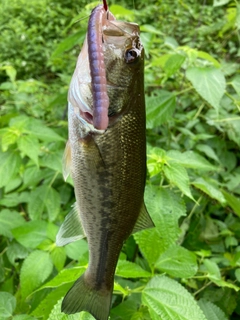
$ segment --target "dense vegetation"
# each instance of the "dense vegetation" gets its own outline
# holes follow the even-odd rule
[[[217,320],[240,319],[240,150],[240,35],[240,6],[237,1],[221,0],[208,1],[192,0],[152,1],[123,1],[110,4],[110,10],[120,19],[137,22],[141,26],[142,38],[146,50],[145,81],[147,110],[148,172],[145,199],[149,211],[157,228],[142,231],[131,236],[123,248],[116,272],[111,319]],[[29,320],[37,319],[62,320],[93,319],[87,312],[69,316],[60,313],[60,305],[62,298],[73,283],[85,271],[88,260],[87,240],[81,240],[62,248],[56,247],[55,238],[59,227],[75,200],[71,181],[64,182],[62,176],[62,156],[67,136],[66,96],[69,83],[85,35],[88,15],[96,3],[89,4],[85,1],[57,0],[2,0],[0,7],[1,40],[0,45],[0,103],[1,107],[0,128],[1,145],[0,160],[0,319]]]

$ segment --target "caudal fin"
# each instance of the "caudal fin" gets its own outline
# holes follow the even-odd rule
[[[104,291],[104,292],[93,289],[87,286],[84,281],[84,275],[82,275],[75,283],[68,292],[64,298],[62,305],[62,312],[69,314],[73,314],[82,311],[86,311],[93,315],[97,320],[107,320],[109,315],[111,301],[112,291]]]

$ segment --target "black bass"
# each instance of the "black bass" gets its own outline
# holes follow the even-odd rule
[[[110,310],[116,264],[124,241],[134,232],[154,226],[152,221],[146,210],[143,199],[144,193],[146,169],[145,107],[144,90],[144,50],[139,35],[139,28],[138,24],[117,21],[105,6],[100,5],[93,10],[89,20],[87,36],[77,62],[76,68],[71,81],[68,97],[69,107],[68,115],[69,119],[69,139],[65,153],[65,167],[64,171],[65,179],[69,171],[73,179],[76,201],[73,209],[66,218],[57,235],[57,245],[63,245],[86,236],[88,241],[90,255],[88,269],[75,283],[66,295],[62,304],[62,312],[71,314],[82,311],[88,311],[98,320],[107,320]]]

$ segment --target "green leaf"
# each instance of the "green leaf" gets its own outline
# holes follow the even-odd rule
[[[221,190],[222,194],[223,192],[224,197],[226,200],[228,204],[233,210],[236,215],[240,217],[240,200],[236,197],[233,195],[229,193],[224,190]]]
[[[195,275],[198,269],[198,267],[195,254],[182,247],[176,245],[171,247],[161,255],[157,262],[156,261],[155,267],[162,271],[167,273],[171,276],[179,278],[189,278]]]
[[[41,140],[41,141],[50,142],[61,141],[65,141],[65,139],[59,135],[52,129],[48,127],[41,121],[37,119],[31,118],[27,118],[27,123],[26,127],[25,132]]]
[[[231,82],[232,85],[235,90],[240,97],[240,75],[236,75]]]
[[[118,5],[111,5],[110,7],[110,11],[111,11],[113,15],[119,16],[130,17],[134,16],[134,11],[129,10],[122,6]]]
[[[151,273],[148,272],[143,269],[138,265],[132,262],[124,260],[119,260],[117,266],[115,274],[124,278],[132,278],[147,277],[151,277]]]
[[[16,173],[19,172],[19,169],[21,165],[21,159],[18,153],[13,152],[9,150],[10,151],[3,152],[0,150],[1,165],[0,168],[0,188],[6,186]]]
[[[71,49],[76,45],[84,41],[85,31],[79,31],[69,36],[59,43],[56,48],[52,54],[51,59],[57,58],[58,57],[64,53],[66,51]]]
[[[207,269],[209,278],[214,281],[215,280],[220,280],[221,278],[221,274],[218,266],[215,262],[208,259],[205,259],[204,262],[204,264]]]
[[[38,156],[40,148],[39,146],[38,139],[32,136],[28,135],[24,135],[20,136],[17,142],[20,150],[23,154],[28,156],[29,158],[33,160],[36,165],[38,166]]]
[[[60,299],[66,294],[72,285],[72,283],[68,283],[68,284],[63,285],[50,292],[38,305],[37,308],[33,310],[32,315],[37,317],[38,318],[42,318],[43,316],[43,320],[47,320],[50,313],[54,306],[58,301]]]
[[[45,288],[55,288],[59,287],[68,283],[72,283],[75,281],[85,272],[86,268],[84,267],[76,267],[69,269],[65,269],[58,273],[58,275],[48,282],[39,288],[38,290],[41,290]]]
[[[23,225],[16,228],[12,230],[12,233],[15,239],[26,248],[36,248],[41,242],[47,238],[47,233],[46,235],[47,229],[47,224],[45,221],[35,220],[37,221],[32,221],[28,222]]]
[[[44,252],[39,250],[35,250],[24,260],[21,270],[20,274],[20,278],[21,292],[23,297],[25,298],[29,295],[36,289],[48,278],[52,271],[53,267],[52,261],[48,252]]]
[[[11,264],[14,265],[16,264],[15,260],[18,259],[24,259],[26,258],[28,254],[28,250],[25,247],[18,243],[14,241],[12,241],[8,247],[7,252],[7,256]]]
[[[210,197],[217,200],[218,201],[223,204],[227,203],[223,195],[223,193],[210,181],[206,181],[208,180],[201,178],[199,178],[192,182],[192,185],[199,189],[205,193]]]
[[[9,293],[7,292],[0,292],[0,310],[1,320],[6,320],[10,318],[8,317],[11,317],[15,309],[16,305],[16,298]]]
[[[194,200],[190,190],[190,186],[188,173],[184,167],[176,163],[169,163],[169,165],[164,166],[164,168],[163,170],[166,176],[170,183],[171,184],[177,186],[182,192],[184,194],[190,198],[190,199]]]
[[[30,218],[33,220],[37,220],[40,219],[43,212],[44,208],[45,207],[48,213],[49,219],[49,221],[54,221],[56,218],[59,212],[60,208],[60,197],[56,190],[51,187],[46,185],[42,185],[31,192],[31,194],[28,206]]]
[[[222,310],[216,305],[209,301],[204,299],[200,299],[198,302],[198,304],[202,310],[206,318],[206,319],[210,320],[228,320],[228,319]]]
[[[95,318],[91,315],[88,313],[84,311],[79,314],[79,313],[67,315],[61,312],[61,304],[63,299],[60,299],[57,303],[52,310],[50,315],[49,316],[48,320],[95,320]]]
[[[219,110],[220,101],[225,91],[226,83],[225,78],[223,74],[219,69],[212,67],[192,67],[187,69],[186,74],[187,79],[191,82],[195,89],[203,99],[204,99],[217,110]]]
[[[164,67],[165,72],[166,72],[168,77],[172,76],[175,73],[179,70],[186,58],[186,57],[180,54],[170,54],[163,67]]]
[[[160,255],[176,242],[175,241],[179,238],[180,231],[178,224],[178,219],[186,213],[185,205],[183,199],[168,189],[160,188],[154,187],[156,186],[147,185],[145,191],[145,203],[156,227],[152,229],[147,229],[133,235],[141,251],[151,266],[155,264]]]
[[[50,253],[50,255],[54,265],[58,271],[61,271],[63,269],[66,259],[66,255],[65,248],[59,247],[55,247]]]
[[[219,169],[215,166],[214,166],[208,161],[203,157],[197,153],[193,151],[187,151],[182,153],[178,151],[172,150],[171,150],[167,152],[167,161],[178,163],[187,168],[191,168],[201,170],[217,170]]]
[[[82,239],[81,239],[77,241],[76,241],[65,246],[65,248],[67,256],[73,260],[77,260],[78,261],[87,251],[88,253],[88,245],[86,241]]]
[[[188,291],[177,282],[165,276],[156,276],[152,278],[143,291],[142,298],[143,304],[147,305],[149,309],[150,314],[153,320],[161,319],[174,320],[206,320],[206,319],[201,310],[192,296]]]
[[[214,0],[213,2],[213,6],[216,7],[217,6],[221,6],[226,4],[229,3],[230,0]]]
[[[218,157],[213,149],[214,148],[212,148],[206,144],[198,144],[197,146],[196,144],[196,149],[200,151],[201,152],[202,152],[208,157],[218,162],[218,163],[220,162]],[[209,165],[211,165],[210,162]]]
[[[146,97],[146,102],[147,124],[147,129],[151,129],[158,126],[167,121],[171,118],[176,106],[176,100],[175,95],[169,92],[165,91],[162,90],[157,93],[157,95],[153,95],[150,97]]]
[[[36,318],[26,314],[21,314],[23,315],[16,315],[11,319],[14,320],[38,320]]]
[[[17,212],[16,211],[12,211],[8,209],[5,209],[0,212],[0,235],[3,235],[10,238],[12,235],[11,230],[15,228],[24,224],[25,222],[24,218]]]
[[[220,63],[208,53],[203,51],[198,51],[197,49],[197,55],[198,57],[213,63],[214,67],[219,68],[221,67]]]

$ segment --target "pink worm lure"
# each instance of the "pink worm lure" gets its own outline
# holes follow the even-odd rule
[[[107,4],[105,0],[103,0],[103,6],[99,6],[94,9],[89,19],[88,31],[87,35],[90,70],[92,81],[93,107],[93,124],[96,129],[102,130],[106,130],[108,126],[109,119],[108,118],[109,98],[107,92],[107,83],[105,67],[104,61],[103,44],[103,39],[102,28],[104,20],[108,20],[108,9]]]

